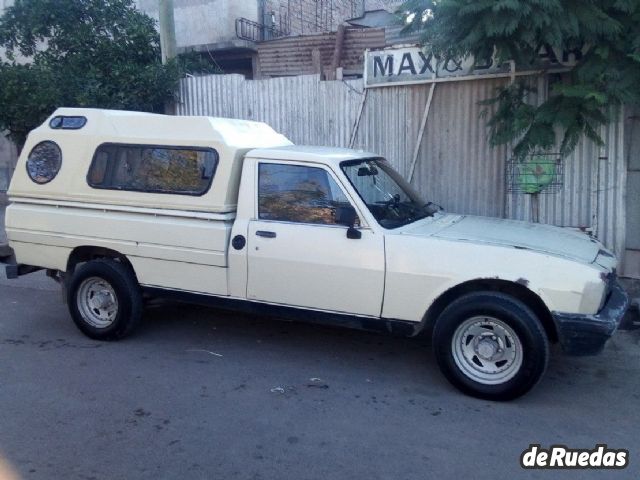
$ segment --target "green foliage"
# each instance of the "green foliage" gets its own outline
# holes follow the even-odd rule
[[[162,111],[166,102],[174,98],[180,71],[175,61],[166,65],[161,65],[159,39],[153,19],[135,9],[133,0],[16,0],[14,6],[7,8],[0,20],[0,47],[4,47],[6,60],[0,62],[0,130],[7,130],[11,139],[21,146],[30,130],[38,126],[59,106],[107,108],[147,111]]]
[[[501,62],[513,59],[521,70],[535,67],[541,49],[558,52],[582,52],[582,57],[556,82],[552,82],[548,98],[537,106],[525,79],[499,89],[496,97],[486,103],[491,109],[489,123],[491,143],[498,145],[515,142],[514,154],[521,158],[532,152],[551,149],[559,143],[562,156],[571,153],[583,135],[601,144],[599,129],[611,120],[611,114],[624,104],[640,103],[640,0],[409,0],[399,10],[408,22],[406,30],[421,32],[425,48],[439,59],[474,57],[478,64],[494,59]]]

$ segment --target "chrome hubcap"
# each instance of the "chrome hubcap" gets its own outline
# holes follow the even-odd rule
[[[118,299],[112,286],[104,279],[97,277],[91,277],[84,280],[80,286],[76,297],[78,309],[85,321],[96,328],[108,328],[114,321],[118,312]]]
[[[469,378],[479,383],[491,385],[503,383],[514,377],[522,366],[523,352],[521,341],[512,328],[504,322],[493,317],[483,316],[476,316],[466,320],[456,329],[452,341],[452,351],[455,363],[462,372]]]

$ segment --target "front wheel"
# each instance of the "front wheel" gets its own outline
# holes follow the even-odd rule
[[[67,301],[70,312],[75,324],[83,333],[91,338],[99,340],[112,340],[119,339],[127,335],[139,321],[142,315],[143,304],[140,288],[132,271],[126,266],[119,262],[109,259],[100,259],[87,262],[78,268],[71,277],[67,292]]]
[[[522,302],[508,295],[494,292],[476,292],[458,298],[443,311],[436,323],[433,335],[433,342],[436,358],[443,373],[452,384],[465,393],[481,398],[492,400],[510,400],[525,394],[537,384],[546,370],[549,357],[549,342],[537,316]]]

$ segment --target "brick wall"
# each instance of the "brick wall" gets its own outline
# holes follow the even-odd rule
[[[271,11],[274,15],[276,28],[294,35],[326,31],[335,31],[338,25],[350,18],[360,16],[365,10],[373,10],[382,8],[392,11],[402,4],[403,0],[265,0],[265,18],[264,23],[268,24]]]

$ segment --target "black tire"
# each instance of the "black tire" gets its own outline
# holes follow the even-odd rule
[[[123,338],[132,331],[142,318],[143,304],[141,290],[131,269],[122,263],[109,259],[98,259],[87,262],[76,269],[69,282],[67,292],[67,302],[69,310],[75,324],[84,334],[93,339],[100,340],[115,340]],[[78,297],[84,281],[95,277],[101,279],[109,285],[115,294],[117,305],[115,316],[109,325],[100,328],[92,324],[80,311]]]
[[[456,388],[469,395],[484,399],[501,401],[514,399],[528,392],[538,383],[546,370],[549,358],[549,341],[537,316],[522,302],[506,294],[486,291],[467,294],[452,302],[441,314],[435,324],[433,335],[434,352],[439,366],[444,375]],[[453,340],[459,327],[464,328],[463,323],[470,319],[483,316],[490,317],[507,325],[517,336],[521,346],[521,363],[519,368],[513,367],[513,376],[502,381],[496,377],[496,384],[489,384],[478,381],[458,366],[456,359],[460,362],[467,361],[469,366],[464,368],[472,371],[476,367],[462,355],[454,353]],[[483,333],[477,336],[458,334],[462,344],[485,338]],[[481,363],[485,359],[478,357],[473,359]],[[513,352],[518,349],[509,345]]]

